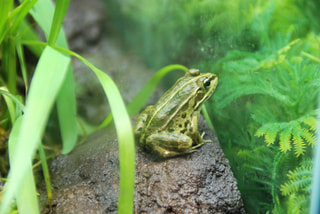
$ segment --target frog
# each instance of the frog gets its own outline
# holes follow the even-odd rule
[[[212,73],[200,73],[200,69],[189,69],[183,77],[179,78],[171,88],[167,90],[159,100],[153,105],[147,106],[143,112],[138,116],[134,130],[135,136],[138,142],[144,149],[153,153],[163,158],[167,158],[177,156],[194,152],[205,143],[211,140],[204,140],[203,137],[204,133],[200,135],[198,128],[198,122],[201,106],[213,95],[218,83],[218,77]]]

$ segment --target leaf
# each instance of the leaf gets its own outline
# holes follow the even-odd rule
[[[63,148],[62,153],[65,154],[69,153],[74,147],[76,143],[77,137],[76,107],[76,101],[74,87],[74,80],[71,65],[67,71],[66,77],[64,81],[60,92],[57,99],[57,106],[60,129],[62,137],[63,143]],[[32,9],[30,13],[40,26],[44,32],[49,41],[51,45],[57,44],[59,46],[64,48],[68,48],[67,42],[64,33],[63,29],[61,28],[62,22],[69,4],[69,0],[65,1],[59,0],[56,5],[56,10],[55,10],[52,2],[48,0],[43,0],[37,2]]]
[[[293,136],[293,142],[296,156],[299,157],[299,156],[304,154],[306,147],[305,149],[305,144],[303,140],[299,134],[295,133]]]
[[[55,48],[60,51],[76,57],[89,67],[95,73],[99,80],[107,96],[114,119],[118,139],[119,147],[120,173],[120,186],[118,204],[118,213],[131,213],[133,209],[134,180],[135,176],[135,147],[133,134],[130,119],[119,91],[117,87],[110,77],[106,74],[94,66],[81,56],[69,50],[58,47]]]
[[[267,142],[268,146],[269,146],[275,142],[276,137],[279,130],[279,125],[277,124],[273,124],[268,130],[268,131],[265,135],[265,141]]]
[[[313,146],[315,145],[316,140],[314,134],[310,133],[309,130],[305,129],[302,129],[302,131],[301,135],[308,143],[308,145]]]
[[[289,180],[288,182],[283,185],[281,185],[281,191],[284,196],[289,195],[293,193],[297,193],[301,191],[305,193],[309,193],[310,188],[312,179],[312,166],[306,162],[302,162],[299,167],[298,167],[293,171],[289,171],[287,175]]]
[[[25,214],[32,213],[39,213],[39,208],[38,201],[36,193],[36,189],[33,174],[31,163],[31,160],[29,160],[27,165],[26,172],[23,179],[23,186],[15,193],[16,195],[17,205],[19,209],[19,213]],[[19,117],[16,121],[14,125],[10,134],[9,143],[9,151],[10,163],[12,166],[13,160],[18,156],[15,154],[17,150],[17,140],[21,126],[22,117]]]
[[[24,177],[28,171],[28,165],[31,160],[37,145],[39,143],[45,128],[48,117],[51,109],[62,84],[70,62],[70,57],[67,56],[47,46],[40,58],[30,86],[29,94],[26,102],[25,111],[21,124],[21,128],[18,136],[14,161],[12,162],[7,184],[5,190],[0,209],[0,213],[4,213],[8,210],[10,203],[18,189],[21,188]]]
[[[291,133],[292,127],[288,127],[284,129],[280,134],[280,139],[279,146],[280,144],[280,149],[282,152],[286,152],[290,150],[291,148],[290,139],[291,141]]]
[[[12,10],[14,1],[12,0],[3,0],[1,1],[0,14],[0,43],[1,45],[8,29],[8,22],[10,21],[9,18],[10,11]]]
[[[311,130],[315,131],[317,128],[318,122],[316,118],[312,116],[308,116],[310,117],[302,118],[304,119],[300,122],[302,122],[310,127]]]

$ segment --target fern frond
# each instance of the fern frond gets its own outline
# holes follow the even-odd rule
[[[279,123],[267,123],[262,126],[256,131],[255,136],[260,137],[264,135],[265,139],[265,143],[266,141],[268,145],[269,146],[275,142],[278,131],[280,131],[281,124]]]
[[[287,213],[291,213],[300,214],[308,213],[307,211],[308,207],[309,199],[306,195],[301,195],[291,194],[288,200]]]
[[[302,129],[302,131],[301,135],[305,140],[308,144],[309,145],[313,147],[315,145],[316,139],[313,133],[310,133],[309,130],[305,129]]]
[[[306,189],[305,185],[306,186],[311,184],[311,177],[302,177],[302,178],[294,180],[289,181],[291,182],[286,183],[283,185],[281,185],[281,191],[284,196],[288,195],[294,192],[299,192],[299,190],[304,190]]]
[[[300,124],[297,124],[292,130],[293,141],[295,153],[297,157],[298,157],[303,154],[304,154],[306,148],[306,144],[304,140],[302,139],[301,134],[301,128]]]
[[[308,129],[315,131],[317,127],[318,122],[316,118],[312,116],[308,116],[310,117],[303,118],[303,120],[301,122],[309,126],[310,128]]]
[[[303,154],[304,154],[306,147],[305,143],[301,137],[300,135],[294,134],[293,137],[293,142],[296,156],[298,157]]]
[[[289,173],[287,174],[289,181],[283,185],[281,185],[281,191],[284,196],[291,194],[300,192],[309,193],[311,185],[312,175],[312,162],[310,161],[305,161],[300,164],[300,167],[298,167],[293,171],[289,171]]]
[[[279,130],[276,126],[272,126],[265,135],[265,141],[266,141],[268,146],[269,146],[275,142],[277,134]]]
[[[273,124],[268,123],[263,125],[256,131],[255,136],[260,137],[266,134],[272,125]]]
[[[282,152],[286,152],[290,150],[291,148],[291,133],[292,127],[288,127],[284,129],[280,134],[280,140],[279,145],[280,143],[280,149]]]

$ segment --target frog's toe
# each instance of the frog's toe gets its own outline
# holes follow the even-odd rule
[[[207,139],[203,139],[203,138],[205,134],[205,132],[202,132],[201,137],[201,141],[202,141],[201,145],[208,142],[212,142],[213,141],[209,139],[205,140]]]
[[[153,148],[154,151],[158,153],[158,155],[159,155],[164,158],[167,158],[176,156],[182,154],[179,152],[171,151],[163,148],[159,146],[155,145]]]

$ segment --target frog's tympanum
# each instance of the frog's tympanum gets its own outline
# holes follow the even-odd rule
[[[216,75],[209,73],[203,73],[202,75],[198,69],[190,69],[182,78],[178,79],[176,83],[163,95],[155,105],[150,105],[142,112],[138,118],[134,132],[136,137],[144,148],[148,150],[156,153],[162,157],[170,157],[193,152],[204,143],[209,140],[204,140],[198,131],[198,119],[201,105],[212,95],[218,83],[218,79]]]

